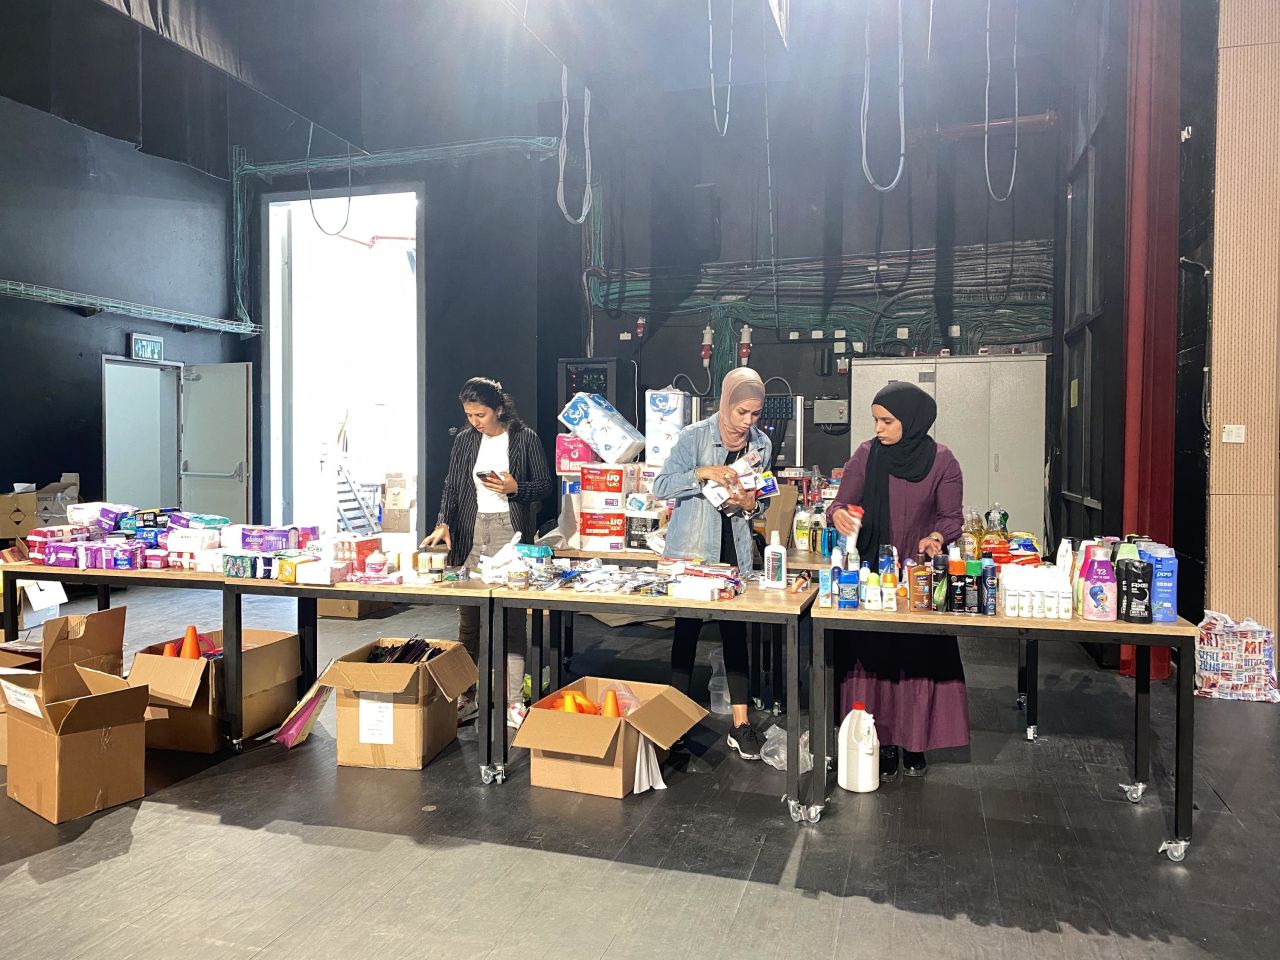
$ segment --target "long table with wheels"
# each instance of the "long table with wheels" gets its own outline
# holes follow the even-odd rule
[[[1152,646],[1168,646],[1178,651],[1175,739],[1175,802],[1173,836],[1160,847],[1172,861],[1181,861],[1191,840],[1192,820],[1195,644],[1199,629],[1187,620],[1152,624],[989,617],[950,613],[866,611],[815,607],[812,612],[813,646],[811,681],[815,692],[810,698],[821,701],[811,712],[811,742],[816,769],[827,770],[820,758],[834,758],[834,713],[828,701],[834,689],[832,635],[841,632],[886,632],[1026,641],[1026,679],[1028,739],[1034,739],[1038,680],[1038,641],[1090,641],[1136,645],[1134,783],[1124,786],[1126,798],[1135,803],[1141,800],[1150,779],[1150,651]],[[815,776],[810,785],[814,791],[807,799],[806,818],[816,823],[826,802],[827,778]]]
[[[496,695],[505,696],[506,679],[506,642],[505,619],[515,611],[533,611],[528,672],[534,679],[541,676],[543,649],[543,612],[550,614],[549,649],[553,689],[560,687],[559,656],[565,614],[594,613],[645,615],[663,618],[690,617],[711,620],[726,620],[778,625],[785,633],[785,653],[789,715],[787,735],[787,800],[793,809],[798,808],[800,792],[800,725],[799,721],[800,643],[810,624],[808,614],[817,593],[812,585],[799,594],[785,590],[765,589],[753,584],[740,596],[728,601],[700,602],[626,594],[582,592],[566,588],[548,591],[495,589],[491,638],[492,681]],[[484,782],[505,780],[508,752],[507,729],[501,713],[481,715],[490,724],[479,732],[481,739],[491,738],[494,763],[489,769],[481,769]]]

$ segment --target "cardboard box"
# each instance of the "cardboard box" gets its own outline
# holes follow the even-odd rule
[[[382,540],[380,536],[372,535],[341,534],[333,538],[333,561],[350,563],[353,571],[364,572],[366,559],[373,553],[382,549]]]
[[[145,737],[143,718],[149,696],[146,687],[133,687],[119,677],[77,665],[50,668],[48,664],[40,674],[11,674],[0,682],[9,705],[7,795],[53,823],[60,823],[141,798],[144,794]]]
[[[583,466],[601,462],[588,443],[573,434],[558,434],[555,443],[555,454],[556,472],[561,475],[576,477]]]
[[[320,599],[317,603],[317,610],[320,617],[344,619],[362,619],[375,613],[392,608],[393,604],[389,602],[377,600],[344,600]]]
[[[46,485],[36,490],[37,504],[37,517],[40,525],[68,524],[67,511],[68,506],[79,502],[79,475],[75,473],[63,473],[59,482]]]
[[[620,799],[633,792],[637,753],[642,734],[663,751],[669,750],[673,743],[709,713],[671,686],[627,681],[627,685],[642,704],[626,718],[612,718],[550,710],[545,707],[557,694],[552,694],[531,708],[512,744],[530,750],[530,781],[532,785]],[[604,690],[618,680],[586,676],[561,689],[582,691],[596,703],[603,701]]]
[[[412,508],[403,509],[384,507],[382,514],[381,528],[384,532],[393,533],[414,533],[416,509]]]
[[[644,436],[617,411],[605,398],[595,394],[577,393],[561,411],[558,420],[580,439],[584,441],[607,463],[626,463],[634,460],[645,447]]]
[[[14,539],[23,537],[32,529],[40,525],[37,514],[38,508],[38,494],[32,493],[22,493],[0,494],[0,539]]]
[[[384,509],[391,510],[408,510],[415,505],[416,501],[414,494],[414,478],[398,473],[386,475],[383,502]]]
[[[664,528],[667,521],[667,515],[665,510],[629,511],[625,512],[626,528],[626,549],[631,550],[648,550],[647,536]]]
[[[688,426],[692,418],[692,398],[687,392],[670,390],[647,390],[645,394],[645,438],[646,442],[645,463],[660,465],[664,463],[684,427]]]
[[[446,651],[426,662],[413,664],[368,663],[369,652],[376,646],[400,646],[407,640],[383,638],[333,662],[319,680],[336,691],[338,727],[337,762],[341,766],[405,769],[420,769],[456,738],[457,720],[456,699],[477,682],[477,667],[459,641],[429,640],[430,644]]]
[[[224,746],[225,694],[222,659],[188,659],[162,656],[164,643],[145,648],[135,656],[128,678],[129,684],[150,689],[145,738],[148,748],[213,754]],[[297,702],[297,679],[301,672],[298,635],[279,631],[244,629],[242,637],[243,737],[251,737],[279,726]],[[219,650],[222,646],[222,630],[204,634]]]

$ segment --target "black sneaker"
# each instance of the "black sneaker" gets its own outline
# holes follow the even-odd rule
[[[924,752],[912,752],[903,750],[903,764],[905,776],[912,777],[924,777],[927,772],[927,764]]]
[[[900,755],[897,746],[880,747],[880,779],[885,782],[896,780],[900,769],[899,763]]]
[[[728,746],[737,751],[740,757],[745,760],[759,760],[761,747],[760,741],[756,732],[749,722],[732,728],[729,733],[727,739]]]

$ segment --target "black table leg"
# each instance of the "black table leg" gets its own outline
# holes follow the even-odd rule
[[[530,618],[530,624],[527,661],[526,667],[530,680],[530,688],[531,702],[537,702],[541,697],[541,680],[544,657],[544,644],[543,625],[544,611],[535,609]],[[526,610],[513,611],[512,615],[526,616]]]
[[[111,604],[110,595],[110,589],[109,585],[100,585],[96,587],[97,611],[103,611],[109,609]]]
[[[811,776],[809,804],[820,809],[825,805],[826,798],[829,749],[831,741],[831,692],[828,684],[827,631],[823,627],[813,625],[812,618],[805,618],[806,627],[809,633],[812,658],[810,677],[810,735],[814,766]]]
[[[551,689],[556,690],[562,686],[562,669],[564,665],[562,660],[563,640],[562,634],[563,624],[563,616],[560,610],[551,610],[549,614],[549,633],[548,637],[549,649],[548,658],[551,674]]]
[[[505,705],[508,682],[508,643],[507,638],[510,619],[513,615],[525,615],[523,610],[512,611],[500,601],[494,600],[492,634],[494,690],[494,762],[500,768],[504,768],[508,761],[508,734],[505,718],[505,709],[498,704]]]
[[[316,680],[318,669],[318,600],[312,597],[298,597],[297,602],[297,621],[300,649],[301,674],[298,682],[299,697],[303,697]]]
[[[493,762],[493,734],[495,718],[493,662],[491,624],[492,599],[483,599],[479,604],[479,627],[477,640],[478,668],[477,690],[479,758],[482,780],[488,775]]]
[[[783,629],[777,625],[773,625],[771,629],[772,633],[772,652],[771,691],[773,695],[773,709],[774,715],[781,715],[786,709],[786,694],[783,689],[782,667],[783,663]],[[788,657],[787,670],[791,671],[791,663]]]
[[[13,641],[18,638],[18,618],[20,607],[20,602],[17,578],[10,572],[0,572],[0,578],[3,590],[3,622],[4,640]]]
[[[1027,643],[1024,639],[1017,641],[1018,651],[1017,686],[1016,707],[1020,709],[1025,708],[1027,700]]]
[[[787,699],[787,767],[786,772],[787,798],[793,821],[799,823],[805,820],[800,785],[801,779],[799,681],[799,633],[797,619],[788,619],[785,626],[786,636],[786,681],[789,695]],[[778,662],[777,653],[775,649],[775,668]]]
[[[1135,735],[1134,786],[1145,785],[1150,781],[1150,670],[1151,648],[1145,645],[1137,645],[1135,661]]]
[[[1175,814],[1175,826],[1174,831],[1176,840],[1189,842],[1192,836],[1193,788],[1194,705],[1195,637],[1182,638],[1179,647],[1177,693]]]
[[[241,595],[230,582],[223,588],[223,653],[225,708],[228,727],[228,737],[237,750],[242,749],[243,731],[242,625]]]
[[[759,708],[762,704],[761,695],[761,676],[762,672],[761,653],[761,625],[754,621],[749,624],[749,657],[750,661],[749,680],[749,701]]]
[[[1033,741],[1037,738],[1038,710],[1038,640],[1027,640],[1026,645],[1026,739]]]
[[[566,672],[571,668],[571,664],[574,654],[574,614],[571,610],[563,613],[564,635],[562,653],[563,667]]]

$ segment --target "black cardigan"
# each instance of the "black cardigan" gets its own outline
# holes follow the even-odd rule
[[[474,472],[482,433],[468,426],[459,430],[454,440],[443,490],[438,522],[448,524],[452,543],[447,561],[452,567],[464,563],[472,548],[477,507]],[[517,491],[508,498],[512,527],[520,533],[522,542],[531,543],[536,530],[536,515],[539,502],[552,492],[552,479],[543,449],[536,433],[517,421],[508,426],[509,472],[517,482]]]

